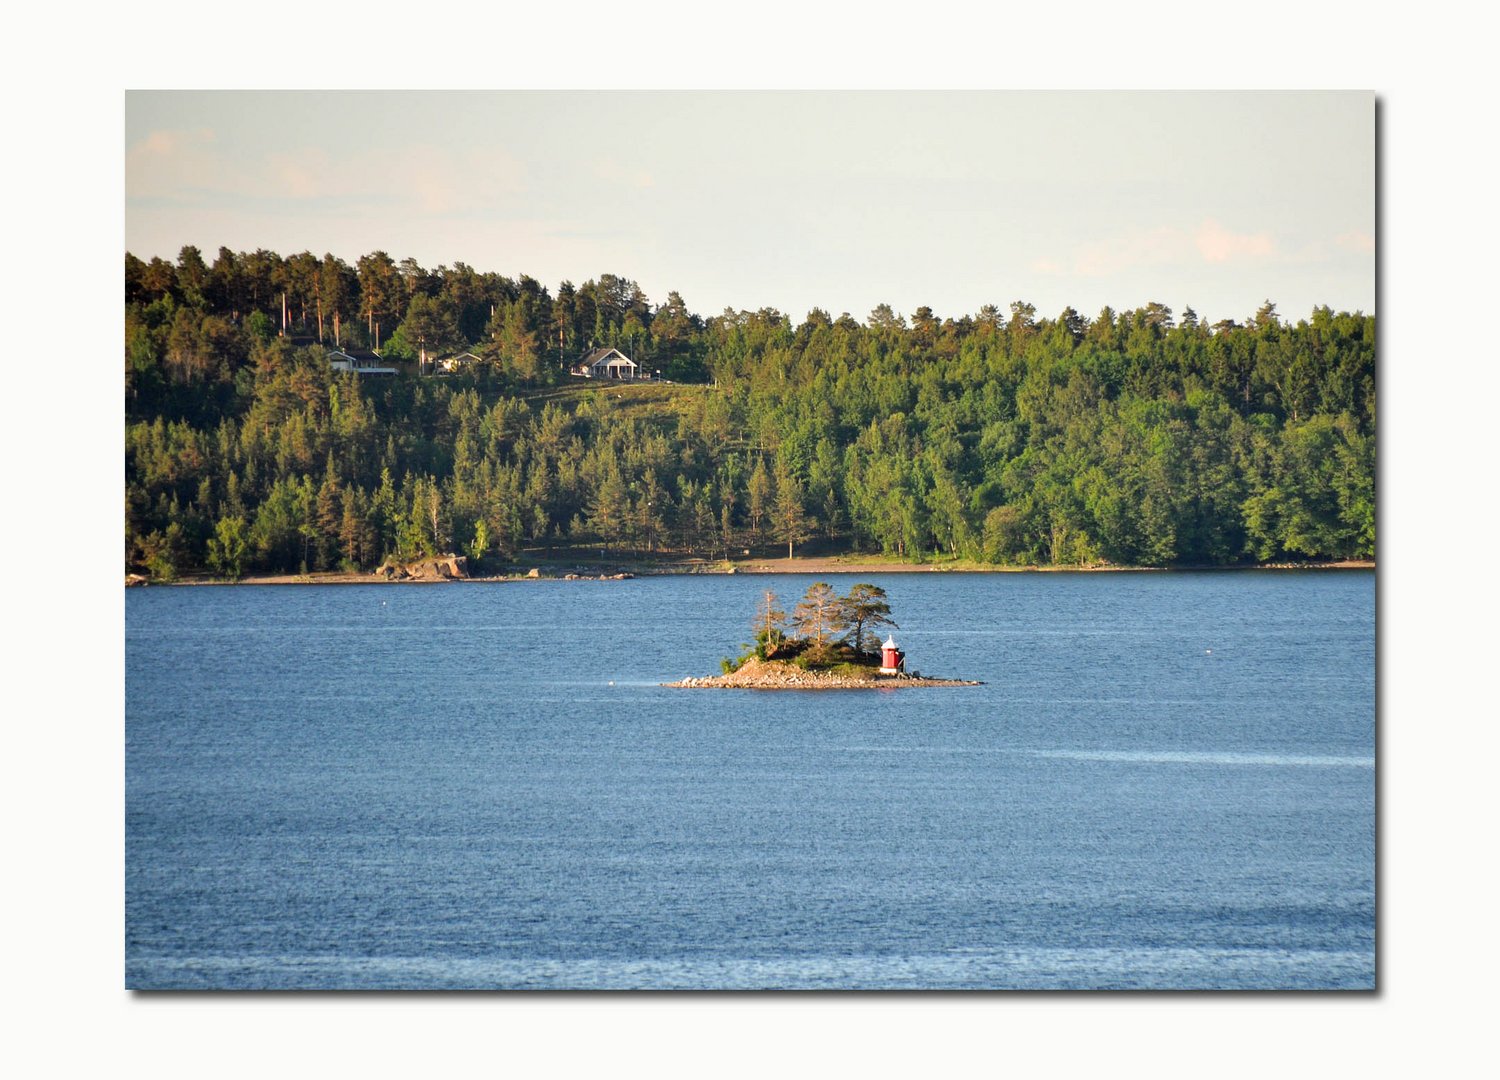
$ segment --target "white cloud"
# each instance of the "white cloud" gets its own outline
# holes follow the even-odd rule
[[[1155,229],[1134,231],[1083,246],[1074,261],[1074,273],[1084,277],[1102,277],[1153,267],[1183,262],[1190,252],[1189,240],[1181,230],[1170,227],[1160,227]]]
[[[315,149],[309,149],[297,154],[275,154],[267,160],[267,177],[273,189],[289,197],[307,199],[322,197],[335,192],[333,182],[337,176],[326,153]]]
[[[1267,232],[1247,233],[1234,232],[1211,218],[1194,230],[1165,225],[1128,231],[1080,245],[1070,259],[1038,258],[1031,262],[1030,269],[1038,274],[1057,275],[1069,272],[1079,278],[1106,278],[1168,268],[1195,268],[1205,262],[1219,264],[1273,260],[1285,263],[1285,257]]]
[[[1275,245],[1268,233],[1236,233],[1229,230],[1216,221],[1208,220],[1200,226],[1194,238],[1198,251],[1205,261],[1219,263],[1248,259],[1262,259],[1275,254]]]
[[[153,131],[126,152],[126,199],[163,201],[184,208],[227,199],[247,204],[263,202],[317,205],[321,212],[337,213],[379,210],[380,214],[402,213],[430,217],[504,211],[506,202],[525,187],[521,166],[499,150],[410,145],[397,161],[375,151],[335,156],[316,146],[286,147],[243,162],[229,145],[216,143],[211,130],[196,131]]]
[[[163,197],[177,190],[196,188],[213,182],[212,177],[217,168],[216,159],[213,152],[214,132],[206,128],[187,130],[154,130],[126,150],[126,196]]]
[[[131,154],[138,158],[163,157],[173,155],[196,145],[213,142],[215,133],[207,127],[189,130],[156,130],[151,132],[131,149]]]
[[[655,186],[654,176],[647,169],[627,166],[612,158],[604,158],[597,162],[594,169],[596,176],[608,182],[643,190]]]

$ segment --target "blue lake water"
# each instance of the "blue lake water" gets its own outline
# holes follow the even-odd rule
[[[1370,988],[1375,982],[1375,577],[1368,572],[1160,574],[900,574],[829,578],[839,592],[864,579],[887,588],[909,664],[925,673],[985,680],[979,688],[777,692],[667,689],[660,682],[711,672],[744,641],[759,592],[772,587],[789,607],[813,578],[718,576],[427,585],[147,588],[126,593],[126,984],[133,988]]]

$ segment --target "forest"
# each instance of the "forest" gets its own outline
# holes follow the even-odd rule
[[[882,303],[862,320],[812,309],[800,323],[773,308],[695,315],[676,291],[654,304],[634,281],[607,273],[577,286],[479,272],[461,262],[431,270],[377,251],[350,264],[331,254],[219,251],[211,263],[189,246],[173,261],[125,256],[125,529],[127,569],[157,579],[367,569],[449,551],[498,568],[522,552],[608,551],[613,557],[723,557],[816,549],[1011,566],[1216,566],[1374,558],[1376,317],[1319,307],[1293,322],[1268,301],[1243,321],[1207,322],[1159,303],[1086,317],[1070,307],[1049,318],[1024,300],[943,318],[924,306],[904,316]],[[566,373],[592,345],[616,346],[657,377],[646,383],[601,385]],[[381,379],[330,370],[331,349],[373,351],[402,373]],[[418,374],[419,361],[468,351],[480,359],[456,375]]]

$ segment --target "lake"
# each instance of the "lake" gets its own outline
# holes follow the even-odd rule
[[[621,581],[129,589],[126,601],[126,986],[133,988],[882,988],[1373,988],[1375,981],[1375,575],[1368,571],[1206,573],[890,574],[828,577],[838,592],[865,580],[886,588],[909,665],[925,674],[984,680],[982,687],[820,692],[666,689],[658,683],[719,671],[719,658],[740,653],[760,592],[773,587],[789,610],[813,578],[773,575],[650,577]]]

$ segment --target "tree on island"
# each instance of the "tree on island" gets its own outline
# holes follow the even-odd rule
[[[778,599],[774,591],[766,589],[753,623],[762,658],[770,658],[785,641],[786,614],[778,606]]]
[[[756,644],[753,653],[763,660],[782,655],[804,664],[825,665],[841,660],[856,663],[867,662],[878,650],[877,627],[898,625],[890,617],[890,607],[883,589],[868,583],[855,584],[847,595],[840,597],[827,583],[818,582],[811,585],[788,619],[773,590],[765,590],[752,621]],[[788,621],[795,633],[787,634]]]
[[[809,587],[803,599],[794,610],[792,618],[794,624],[803,637],[809,640],[807,651],[816,660],[823,660],[827,651],[827,639],[847,626],[846,607],[844,602],[827,583],[819,582]]]
[[[845,622],[852,627],[846,639],[857,653],[874,653],[878,647],[878,628],[884,626],[895,628],[899,625],[890,617],[890,609],[885,590],[872,584],[862,583],[854,586],[843,600]]]

